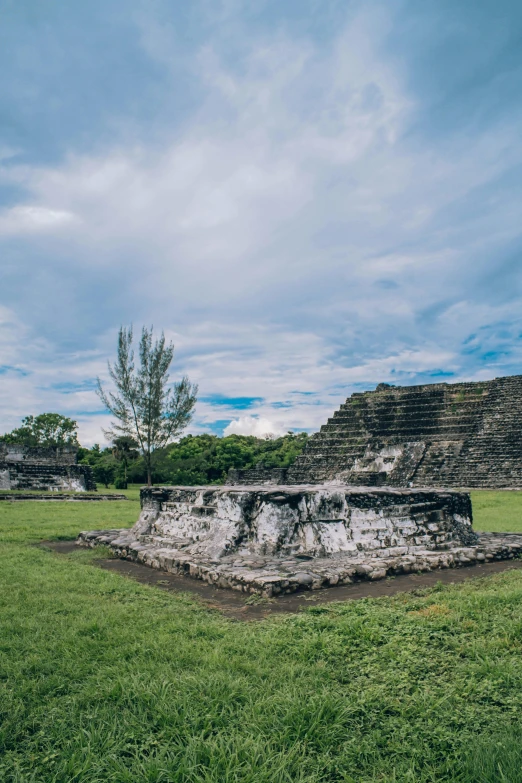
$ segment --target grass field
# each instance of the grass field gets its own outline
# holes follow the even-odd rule
[[[522,571],[512,571],[479,580],[380,599],[313,606],[296,616],[276,616],[257,623],[237,623],[205,609],[195,599],[144,586],[90,565],[98,553],[88,550],[61,556],[35,545],[42,539],[73,538],[81,528],[128,526],[137,518],[136,502],[102,502],[94,504],[32,503],[0,504],[0,780],[4,783],[319,783],[381,782],[522,783]],[[482,529],[522,529],[522,493],[474,493],[476,526]]]
[[[482,490],[471,492],[472,504],[475,529],[492,532],[522,532],[522,491],[509,491],[499,492]]]

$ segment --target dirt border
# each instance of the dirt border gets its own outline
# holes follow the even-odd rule
[[[202,581],[154,569],[139,563],[117,558],[101,558],[94,561],[96,566],[133,579],[138,582],[172,592],[184,592],[199,597],[207,608],[218,610],[227,617],[242,621],[261,620],[273,614],[296,613],[307,607],[339,601],[356,600],[369,597],[383,597],[434,586],[438,583],[455,584],[474,578],[478,578],[512,569],[522,569],[522,560],[506,560],[412,574],[405,574],[376,581],[362,581],[348,585],[312,591],[304,591],[285,595],[272,599],[257,599],[232,590],[214,587]],[[79,550],[86,551],[71,541],[42,541],[41,546],[60,554],[67,554]],[[246,603],[250,600],[256,603]]]

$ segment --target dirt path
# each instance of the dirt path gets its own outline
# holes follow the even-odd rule
[[[95,560],[95,564],[102,569],[116,572],[140,582],[173,592],[186,592],[197,595],[208,607],[222,612],[225,616],[238,620],[259,620],[276,613],[295,613],[308,606],[371,597],[391,596],[397,593],[433,586],[438,583],[459,583],[471,578],[481,577],[511,569],[522,569],[522,560],[499,561],[455,569],[444,569],[416,574],[401,575],[376,581],[363,581],[349,585],[314,591],[305,591],[251,604],[245,603],[253,598],[235,591],[213,587],[201,581],[153,569],[138,563],[115,558]],[[46,542],[41,545],[58,553],[66,554],[79,549],[73,541]]]

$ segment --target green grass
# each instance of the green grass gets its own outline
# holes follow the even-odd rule
[[[101,502],[94,504],[25,503],[0,505],[0,781],[10,783],[350,783],[434,782],[463,783],[522,783],[522,571],[509,571],[497,576],[392,597],[311,607],[297,616],[277,616],[258,623],[237,623],[207,610],[188,595],[173,595],[93,567],[96,551],[83,550],[64,557],[34,545],[43,538],[73,538],[81,528],[128,526],[136,517],[136,503]]]
[[[499,532],[522,532],[522,491],[499,491],[477,490],[471,493],[474,522],[473,523],[475,529],[480,531]]]
[[[114,492],[120,492],[126,495],[129,500],[135,500],[139,501],[140,497],[140,490],[143,485],[141,484],[129,484],[127,489],[121,490],[114,490]]]
[[[102,485],[98,485],[97,494],[101,495],[106,494],[122,494],[131,500],[139,500],[141,484],[130,484],[127,489],[116,489],[113,484],[107,488]],[[48,495],[52,498],[56,493],[46,490],[16,489],[4,490],[0,489],[0,495],[26,494],[43,495]],[[59,494],[64,494],[74,496],[79,494],[75,491],[67,490],[60,490]],[[88,492],[87,494],[96,494]]]

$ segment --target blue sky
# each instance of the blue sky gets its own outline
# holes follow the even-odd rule
[[[92,0],[88,3],[0,0],[0,307],[0,432],[13,428],[25,414],[53,410],[77,417],[84,443],[99,441],[106,420],[92,383],[113,356],[119,324],[151,324],[176,342],[175,374],[187,373],[201,388],[193,432],[255,432],[317,429],[348,394],[385,381],[398,384],[487,378],[521,372],[522,294],[522,4],[514,2],[401,2],[192,0]]]

